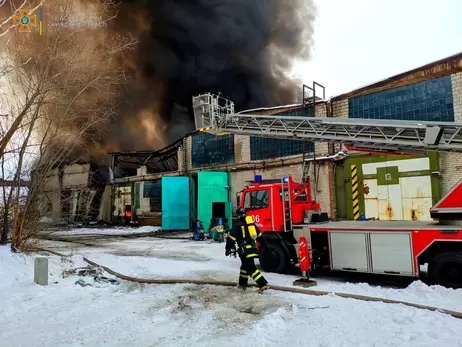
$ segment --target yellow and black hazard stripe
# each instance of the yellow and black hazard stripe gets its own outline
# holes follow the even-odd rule
[[[199,128],[199,132],[203,132],[211,130],[215,127],[211,126],[208,126],[210,127]]]
[[[360,216],[359,199],[359,188],[358,175],[357,166],[355,165],[351,165],[351,177],[352,191],[353,213],[353,219],[355,220],[359,220]]]
[[[221,136],[228,135],[231,133],[227,132],[221,132],[214,135],[218,136],[216,137]]]

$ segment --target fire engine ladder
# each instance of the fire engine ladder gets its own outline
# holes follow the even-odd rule
[[[462,123],[442,122],[431,122],[343,118],[327,117],[312,117],[240,114],[234,112],[234,103],[217,95],[208,93],[193,97],[193,106],[196,126],[199,131],[204,131],[220,135],[228,133],[246,135],[325,142],[342,143],[349,146],[350,150],[370,150],[397,153],[423,154],[427,151],[450,152],[462,152]]]
[[[282,178],[281,181],[281,196],[283,212],[284,220],[285,221],[284,226],[284,231],[286,232],[292,230],[293,223],[292,218],[292,203],[291,198],[292,192],[290,183],[290,179],[287,183],[287,195],[284,186],[284,178]],[[287,209],[286,207],[287,204]]]
[[[196,127],[199,131],[213,133],[219,135],[229,133],[256,136],[324,142],[341,143],[348,146],[352,150],[360,150],[407,154],[423,154],[427,151],[446,152],[462,152],[462,123],[444,122],[430,122],[341,118],[329,117],[310,117],[271,115],[257,115],[234,113],[234,103],[217,95],[208,93],[193,97],[193,107]],[[432,207],[430,211],[433,218],[462,218],[462,206],[459,199],[462,194],[462,179],[443,198]]]

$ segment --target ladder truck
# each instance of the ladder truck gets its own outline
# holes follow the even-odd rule
[[[303,184],[295,183],[291,177],[284,177],[280,180],[266,181],[257,176],[255,181],[245,187],[239,200],[239,206],[245,208],[248,215],[252,215],[263,234],[260,250],[260,263],[265,271],[284,273],[298,265],[297,242],[304,235],[310,246],[310,273],[325,269],[326,270],[387,275],[420,278],[422,265],[428,265],[428,280],[432,283],[454,288],[462,288],[462,226],[455,220],[462,220],[462,179],[430,209],[431,217],[440,221],[430,222],[404,221],[349,221],[329,222],[325,215],[314,213],[320,210],[319,204],[312,199],[309,179]],[[199,132],[208,132],[214,134],[236,134],[339,143],[352,150],[400,154],[423,154],[427,151],[462,153],[462,123],[443,122],[439,123],[322,117],[309,117],[274,115],[235,114],[233,102],[216,95],[208,93],[193,97],[193,107],[196,127]],[[252,203],[252,193],[264,195],[264,206]]]

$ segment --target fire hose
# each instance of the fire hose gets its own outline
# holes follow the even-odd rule
[[[317,296],[334,295],[344,298],[348,298],[365,301],[380,302],[395,304],[400,304],[415,308],[438,312],[450,315],[456,318],[462,319],[462,312],[460,312],[434,307],[396,300],[345,293],[314,290],[283,286],[271,285],[270,289],[278,291]],[[205,280],[189,279],[177,279],[173,278],[167,279],[161,279],[141,278],[125,275],[117,272],[105,266],[96,263],[84,257],[83,260],[93,266],[100,267],[110,274],[119,278],[120,279],[132,282],[148,284],[186,284],[207,285],[228,286],[235,287],[237,283],[230,281]],[[255,283],[249,285],[256,287]]]
[[[451,316],[455,318],[462,319],[462,312],[455,311],[441,308],[397,300],[353,294],[348,293],[324,291],[283,286],[271,285],[271,289],[277,291],[316,296],[334,295],[339,297],[371,302],[380,302],[394,304],[401,304],[409,307],[443,313]],[[125,275],[117,272],[108,267],[104,266],[92,261],[85,257],[82,258],[87,263],[93,266],[98,267],[104,270],[108,273],[122,280],[138,283],[149,284],[183,284],[210,285],[235,287],[237,283],[230,281],[205,280],[191,279],[187,279],[165,278],[161,279],[145,278],[141,278]],[[38,249],[36,250],[47,252],[61,256],[66,256],[57,252],[44,249]],[[256,284],[248,284],[251,286],[256,287]]]

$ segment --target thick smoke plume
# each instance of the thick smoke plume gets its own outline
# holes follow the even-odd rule
[[[142,110],[146,114],[159,115],[165,127],[159,131],[165,144],[194,129],[192,118],[191,96],[205,92],[221,92],[223,96],[234,101],[238,110],[257,107],[279,105],[298,101],[301,85],[287,76],[295,59],[308,59],[312,45],[313,27],[315,11],[311,0],[135,0],[122,2],[118,20],[113,27],[118,30],[136,30],[139,34],[139,47],[133,64],[138,75],[131,88],[126,94],[128,100],[121,112],[117,130],[112,134],[121,134],[129,116]],[[139,136],[129,131],[121,144],[124,148],[145,146],[150,143],[139,144]],[[153,123],[160,126],[157,120]]]
[[[129,84],[119,91],[116,114],[100,144],[88,144],[97,147],[98,152],[159,149],[194,129],[191,99],[196,94],[207,92],[219,93],[235,102],[237,110],[257,107],[281,105],[298,101],[301,83],[288,76],[295,60],[308,59],[312,45],[315,10],[312,0],[122,0],[118,7],[116,17],[108,22],[109,26],[92,30],[117,32],[123,35],[129,33],[138,39],[136,50],[124,54],[120,64],[131,78]],[[73,0],[78,6],[81,13],[96,11],[92,6],[92,0]],[[101,40],[101,34],[88,34],[87,40]],[[47,13],[52,13],[54,9],[47,9]]]

